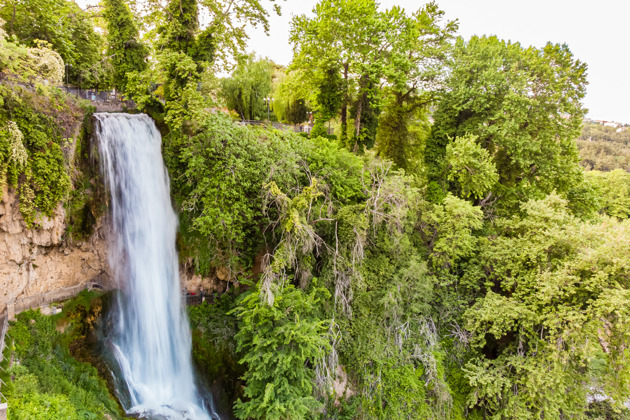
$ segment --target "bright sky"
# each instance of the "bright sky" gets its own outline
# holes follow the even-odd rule
[[[459,34],[467,38],[473,35],[496,35],[501,38],[519,42],[526,46],[531,45],[542,47],[549,41],[556,43],[566,43],[577,58],[587,63],[589,84],[585,101],[591,118],[630,123],[630,54],[626,46],[630,39],[630,0],[602,0],[596,1],[574,0],[437,0],[438,5],[445,11],[447,19],[458,19],[460,24]],[[262,30],[250,29],[249,50],[270,58],[278,64],[288,64],[292,57],[292,50],[288,40],[292,15],[310,14],[317,0],[288,0],[279,2],[282,6],[282,17],[274,16],[270,19],[270,37],[265,36]],[[399,5],[410,11],[417,9],[423,2],[411,0],[380,0],[382,8],[389,8],[393,5]]]

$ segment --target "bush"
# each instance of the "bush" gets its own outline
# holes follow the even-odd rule
[[[70,354],[68,343],[76,339],[82,339],[81,332],[86,321],[80,313],[88,313],[90,303],[96,295],[83,292],[75,301],[67,304],[61,316],[48,317],[43,315],[38,311],[31,310],[18,314],[16,322],[12,323],[8,333],[14,343],[10,350],[19,362],[9,369],[12,379],[1,390],[8,400],[10,419],[92,419],[103,418],[108,415],[119,419],[122,415],[116,401],[110,394],[104,380],[100,378],[96,368],[90,364],[77,361]],[[60,333],[57,329],[58,322],[67,323],[65,333]]]

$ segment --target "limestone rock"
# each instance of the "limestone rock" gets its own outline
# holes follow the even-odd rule
[[[59,204],[52,217],[39,216],[36,220],[36,227],[28,228],[19,210],[19,202],[15,192],[4,186],[0,203],[0,312],[7,304],[27,300],[36,301],[38,295],[54,292],[64,288],[87,284],[92,281],[103,283],[108,288],[111,284],[111,276],[107,256],[107,244],[104,226],[100,222],[96,227],[92,236],[84,242],[76,244],[69,243],[63,236],[66,228],[64,207]]]
[[[218,279],[224,281],[228,281],[230,276],[230,273],[228,268],[226,267],[218,267],[216,270],[216,275]]]
[[[198,274],[195,274],[192,262],[190,261],[180,266],[180,279],[181,287],[190,293],[195,293],[197,294],[203,292],[210,294],[215,292],[220,293],[224,292],[227,286],[227,282],[223,280],[219,274],[220,270],[216,270],[217,272],[215,276],[202,277]],[[225,278],[229,276],[225,273],[228,273],[227,269],[220,274]]]

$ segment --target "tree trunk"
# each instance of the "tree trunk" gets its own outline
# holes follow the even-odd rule
[[[13,3],[13,11],[11,25],[11,34],[14,35],[15,35],[14,28],[14,24],[16,16],[16,4],[17,0],[15,0]]]
[[[340,139],[342,144],[346,144],[347,140],[347,119],[348,97],[348,74],[349,64],[344,62],[344,91],[341,112],[341,135]]]
[[[364,99],[363,94],[359,99],[358,101],[355,122],[355,140],[353,148],[353,152],[358,152],[358,145],[360,138],[361,119],[362,109]]]

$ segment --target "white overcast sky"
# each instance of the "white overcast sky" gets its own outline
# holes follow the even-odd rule
[[[574,0],[437,0],[438,5],[446,12],[446,19],[459,19],[459,34],[468,39],[472,35],[496,35],[501,38],[519,42],[526,46],[531,45],[542,47],[549,41],[556,43],[566,43],[577,58],[587,63],[589,84],[585,101],[591,118],[630,123],[630,51],[628,47],[630,40],[630,0],[600,0],[596,1]],[[292,50],[288,40],[291,19],[293,15],[305,14],[309,15],[317,0],[278,0],[282,8],[282,16],[272,16],[270,20],[270,34],[268,38],[261,29],[250,29],[249,50],[263,57],[268,57],[278,64],[288,65],[292,56]],[[380,0],[381,8],[389,8],[394,5],[400,5],[408,11],[412,11],[422,6],[425,2],[409,0]]]

